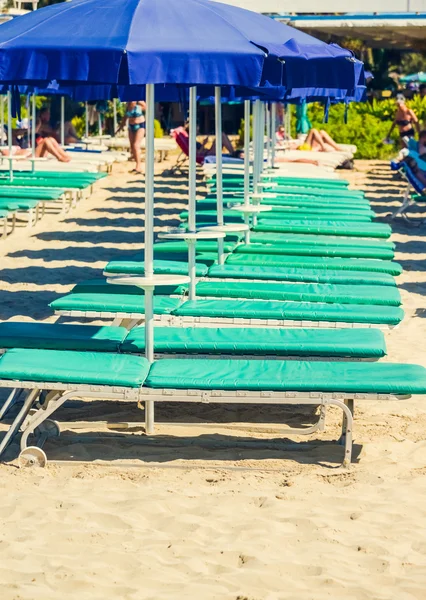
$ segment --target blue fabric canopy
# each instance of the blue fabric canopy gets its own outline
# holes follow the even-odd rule
[[[256,87],[264,82],[289,88],[310,86],[352,89],[356,78],[351,52],[332,44],[327,44],[293,28],[256,13],[235,7],[206,0],[74,0],[69,3],[56,4],[30,13],[3,24],[0,29],[0,80],[11,83],[47,83],[54,79],[64,83],[82,83],[136,85],[154,84],[221,85],[240,85]]]

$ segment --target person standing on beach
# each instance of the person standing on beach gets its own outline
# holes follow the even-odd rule
[[[136,162],[135,168],[130,171],[130,173],[141,174],[142,172],[141,159],[141,144],[145,135],[145,114],[146,106],[144,101],[133,101],[127,103],[125,114],[116,133],[123,129],[127,121],[128,124],[128,134],[130,145],[131,158]]]
[[[411,138],[415,137],[416,132],[420,134],[420,126],[419,121],[414,111],[408,108],[405,102],[405,98],[401,93],[396,96],[397,108],[393,122],[387,138],[388,140],[392,132],[395,127],[398,127],[402,147],[406,147],[403,139],[406,137]]]

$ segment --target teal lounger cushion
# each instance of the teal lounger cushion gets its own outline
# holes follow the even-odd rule
[[[426,369],[418,365],[406,364],[350,362],[322,362],[262,360],[257,361],[239,360],[189,359],[163,359],[153,363],[144,385],[149,388],[227,390],[290,391],[360,393],[409,395],[414,394],[424,394],[426,390]]]
[[[282,219],[279,224],[272,222],[264,222],[253,227],[255,232],[300,233],[360,237],[382,238],[386,239],[389,238],[392,232],[389,225],[381,223],[359,222],[352,222],[337,220],[312,220],[301,218],[299,220],[293,219]]]
[[[114,312],[133,313],[144,314],[144,296],[140,296],[132,294],[99,294],[95,293],[89,294],[73,294],[71,293],[52,302],[49,306],[56,311],[71,311],[94,312]],[[181,304],[181,299],[164,296],[154,296],[154,310],[155,314],[169,314]]]
[[[394,326],[400,323],[404,315],[403,310],[397,307],[366,305],[332,304],[297,302],[289,302],[254,300],[210,299],[198,299],[194,301],[187,301],[172,312],[177,316],[199,318],[203,317],[216,318],[238,318],[263,320],[316,321],[377,324],[377,325]]]
[[[305,206],[294,206],[272,205],[273,209],[269,213],[265,213],[261,216],[267,217],[269,215],[273,215],[277,218],[281,217],[286,218],[286,214],[300,214],[309,213],[313,215],[325,215],[325,218],[336,218],[341,215],[343,220],[352,216],[364,216],[370,219],[376,216],[369,206],[363,207],[334,207],[313,205]],[[264,204],[270,204],[265,201]]]
[[[302,268],[328,270],[346,270],[387,273],[396,276],[402,274],[402,267],[398,263],[384,260],[353,258],[341,258],[321,257],[305,256],[267,255],[235,253],[228,256],[225,264],[244,265],[248,267],[253,265],[285,267],[290,266],[294,268]]]
[[[161,353],[196,353],[243,355],[315,356],[357,358],[380,358],[386,355],[385,342],[383,333],[376,329],[340,329],[326,330],[304,329],[199,328],[156,327],[154,338],[155,351]],[[121,346],[121,351],[143,353],[145,349],[145,327],[138,327],[131,330]]]
[[[279,244],[271,243],[266,244],[260,243],[240,244],[234,252],[241,254],[260,254],[283,255],[324,256],[337,257],[372,258],[387,260],[393,260],[395,251],[384,248],[376,247],[375,248],[352,246],[311,246],[308,241],[306,244],[278,243]]]
[[[330,200],[323,198],[320,199],[307,196],[283,196],[281,197],[271,198],[267,197],[262,200],[261,204],[271,205],[277,208],[282,207],[296,207],[315,208],[319,207],[333,209],[342,209],[340,208],[355,210],[359,209],[364,210],[370,210],[370,202],[366,199],[342,199]],[[209,196],[197,201],[197,210],[215,210],[217,207],[217,200],[215,196]],[[231,207],[235,204],[243,202],[243,195],[233,195],[225,194],[223,200],[224,207]]]
[[[0,379],[23,381],[54,382],[76,384],[92,384],[112,386],[122,386],[134,388],[143,385],[150,368],[149,362],[143,357],[107,353],[25,349],[10,349],[0,358]]]
[[[353,246],[365,248],[378,248],[390,250],[395,250],[395,243],[379,239],[350,237],[338,236],[324,235],[304,234],[260,232],[251,232],[250,239],[251,243],[270,244],[297,244],[315,246],[337,247],[342,248],[348,246]]]
[[[183,240],[181,241],[171,241],[158,243],[154,244],[154,255],[157,256],[171,254],[188,254],[188,244]],[[206,252],[217,251],[218,244],[216,240],[198,240],[196,246],[197,252]],[[236,242],[224,242],[224,251],[228,253],[233,251],[236,246]]]
[[[319,214],[317,212],[306,209],[308,210],[292,211],[288,211],[284,213],[272,211],[262,213],[259,217],[259,224],[266,223],[279,224],[281,220],[298,220],[303,219],[315,221],[320,221],[326,219],[338,221],[360,223],[371,223],[373,215],[362,213],[345,213],[333,211],[329,211]]]
[[[123,285],[107,283],[106,279],[95,279],[78,283],[72,290],[72,294],[81,294],[79,293],[90,294],[94,293],[109,294],[144,295],[144,290],[134,285]],[[154,293],[157,295],[163,296],[174,295],[182,295],[188,287],[187,285],[173,286],[167,285],[155,286]]]
[[[272,211],[263,213],[259,220],[259,224],[267,224],[271,223],[273,225],[280,224],[282,220],[287,221],[297,221],[301,220],[320,221],[327,219],[332,219],[340,222],[371,223],[372,216],[364,213],[333,213],[331,210],[321,214],[308,210],[288,211],[284,213],[280,213]],[[242,210],[240,212],[237,204],[233,209],[223,209],[224,222],[235,223],[243,222]],[[197,210],[197,221],[213,224],[217,222],[217,214],[216,210],[209,211],[207,210]],[[187,221],[188,217],[188,211],[183,211],[179,216],[183,221]]]
[[[256,282],[207,281],[197,283],[196,293],[198,297],[232,298],[254,299],[288,301],[322,303],[359,304],[394,306],[401,306],[401,299],[399,291],[396,287],[383,287],[368,285],[341,285],[308,283]]]
[[[61,350],[79,350],[113,352],[117,352],[129,332],[123,327],[48,323],[26,322],[2,322],[0,326],[0,348],[37,348]]]
[[[122,274],[143,275],[145,271],[143,262],[144,258],[143,254],[137,254],[126,260],[117,260],[109,262],[104,269],[105,274]],[[163,274],[188,275],[188,263],[184,262],[158,259],[159,260],[154,260],[154,272],[157,274]],[[207,274],[208,268],[203,264],[196,264],[196,273],[197,277],[202,277]]]
[[[354,272],[356,271],[309,269],[288,267],[251,265],[246,266],[227,262],[225,265],[215,265],[210,268],[208,272],[208,278],[260,280],[304,282],[309,283],[325,283],[355,285],[396,286],[395,279],[389,273]]]
[[[0,218],[7,218],[10,211],[8,210],[0,209]]]
[[[13,186],[9,187],[0,187],[0,198],[19,198],[32,199],[51,200],[55,200],[60,199],[65,192],[66,191],[62,189],[40,188],[30,190],[21,188],[15,188]]]

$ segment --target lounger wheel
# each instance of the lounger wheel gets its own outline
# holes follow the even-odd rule
[[[20,452],[19,457],[19,467],[22,468],[36,467],[43,468],[47,465],[47,457],[44,451],[40,448],[36,446],[29,446]]]
[[[56,438],[60,436],[60,427],[57,421],[50,419],[46,419],[42,424],[37,427],[34,433],[39,439],[42,435],[45,440],[51,438]]]

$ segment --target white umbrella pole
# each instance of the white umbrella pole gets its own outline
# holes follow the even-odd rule
[[[64,148],[65,144],[65,97],[61,95],[61,144]]]
[[[272,141],[271,150],[271,168],[274,169],[275,167],[275,156],[276,134],[276,104],[277,103],[273,102],[271,108],[271,137]]]
[[[98,123],[99,137],[101,137],[103,133],[102,126],[102,114],[100,113],[98,113]]]
[[[263,158],[263,140],[261,134],[262,130],[261,121],[261,104],[262,104],[260,100],[256,100],[254,108],[255,110],[255,136],[254,145],[255,153],[254,157],[255,165],[255,173],[254,190],[257,194],[258,190],[257,186],[259,182],[260,174],[260,163]]]
[[[12,92],[8,91],[7,96],[7,109],[8,113],[7,117],[8,123],[8,138],[9,160],[9,176],[11,181],[13,181],[13,171],[12,148],[12,128],[11,105],[11,93]]]
[[[144,264],[145,278],[149,278],[153,276],[154,272],[153,255],[154,235],[154,156],[155,152],[154,143],[154,107],[155,97],[153,84],[146,84],[146,127],[145,150],[145,230],[144,253]],[[154,357],[154,285],[145,287],[145,354],[148,361],[153,363]],[[146,400],[145,407],[146,434],[152,434],[154,427],[154,402]]]
[[[215,127],[216,149],[216,184],[217,206],[217,224],[221,226],[224,224],[223,209],[223,183],[222,160],[222,123],[221,90],[220,86],[215,86]],[[223,238],[217,239],[218,247],[218,264],[221,265],[224,263],[224,242]]]
[[[268,104],[263,103],[263,107],[264,106],[263,110],[264,110],[266,125],[266,167],[269,168],[270,164],[270,126],[269,109]]]
[[[250,104],[250,100],[245,100],[244,103],[244,204],[249,205],[250,183]],[[245,231],[245,242],[246,244],[250,243],[250,230]],[[248,214],[245,214],[245,222],[248,226],[250,218]]]
[[[89,136],[89,120],[88,107],[88,103],[86,100],[85,105],[85,134],[86,140]]]
[[[196,229],[196,154],[197,150],[196,145],[196,136],[197,132],[196,123],[197,97],[196,99],[197,88],[194,86],[189,89],[189,186],[188,209],[188,226],[189,232],[195,233]],[[189,288],[189,300],[196,300],[196,245],[195,240],[188,240],[188,265],[190,281]]]
[[[117,105],[115,97],[113,100],[113,120],[114,136],[118,127],[117,120]]]

